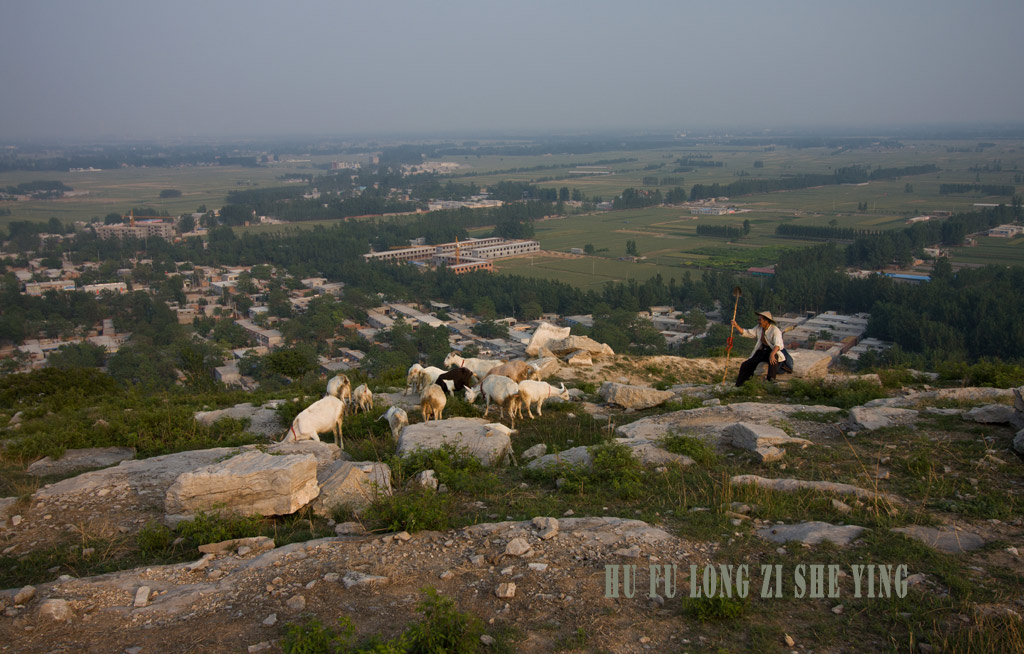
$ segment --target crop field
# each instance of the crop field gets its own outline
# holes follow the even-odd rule
[[[268,168],[245,168],[238,166],[181,167],[173,168],[130,168],[86,172],[20,171],[0,173],[0,188],[38,180],[58,180],[74,189],[74,196],[59,199],[0,202],[0,208],[11,209],[11,215],[0,217],[0,224],[18,220],[43,222],[55,217],[65,223],[105,216],[109,213],[125,213],[133,207],[148,207],[166,211],[173,215],[196,211],[202,204],[211,209],[222,207],[229,191],[261,187],[285,185],[280,177],[289,172],[312,172],[300,164],[284,164]],[[181,190],[181,197],[160,199],[160,192],[169,189]]]
[[[684,274],[682,267],[650,262],[629,262],[612,259],[581,256],[577,257],[540,255],[533,257],[523,257],[501,260],[494,263],[496,270],[503,273],[562,281],[585,290],[599,290],[606,282],[623,282],[633,279],[642,281],[660,274],[666,279],[674,278],[681,279]]]
[[[952,262],[968,264],[1024,265],[1024,235],[1013,239],[990,237],[978,237],[976,246],[955,248],[951,252],[950,258]]]

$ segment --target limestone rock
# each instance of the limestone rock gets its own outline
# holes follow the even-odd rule
[[[914,525],[909,527],[893,528],[893,532],[900,533],[919,541],[930,547],[948,554],[955,554],[974,550],[983,546],[986,542],[978,535],[947,526],[936,528]]]
[[[1001,424],[1010,423],[1014,417],[1015,413],[1014,407],[1001,404],[991,404],[973,408],[962,415],[967,420],[985,424]]]
[[[532,519],[533,526],[539,530],[538,537],[544,540],[548,540],[557,535],[559,528],[559,523],[557,519],[552,517],[543,517],[539,516]]]
[[[13,597],[14,604],[22,605],[26,604],[34,599],[37,591],[35,587],[31,585],[26,585],[19,590]]]
[[[555,357],[544,357],[527,361],[527,363],[537,368],[541,381],[557,373],[561,366],[559,359]]]
[[[350,458],[334,443],[317,440],[302,440],[304,441],[280,442],[276,443],[266,448],[269,454],[279,455],[311,454],[316,457],[318,470],[327,467],[340,458],[346,460]]]
[[[807,489],[834,493],[842,495],[853,495],[861,499],[875,500],[880,499],[895,503],[903,504],[902,500],[897,497],[853,486],[848,484],[822,481],[808,481],[788,478],[782,479],[771,479],[753,475],[737,475],[730,479],[730,484],[750,484],[776,491],[785,492],[791,492]]]
[[[466,448],[486,466],[500,465],[506,461],[511,451],[511,441],[510,436],[488,428],[489,421],[481,418],[451,418],[446,420],[432,421],[410,425],[404,429],[399,438],[397,452],[400,457],[419,449],[436,449],[445,444],[450,444],[458,448]]]
[[[427,490],[438,491],[439,482],[433,469],[420,471],[410,482],[410,486]]]
[[[772,420],[785,420],[793,413],[799,412],[827,414],[842,411],[838,408],[820,405],[803,405],[769,404],[754,402],[744,402],[718,406],[713,406],[672,412],[639,420],[616,428],[617,435],[629,438],[641,438],[651,440],[659,440],[673,433],[686,433],[696,430],[716,444],[721,433],[726,427],[739,421],[765,424]]]
[[[523,538],[515,538],[506,545],[505,554],[518,557],[522,556],[531,550],[532,546]]]
[[[496,597],[503,599],[510,599],[515,597],[516,590],[517,588],[515,582],[508,582],[506,583],[502,583],[497,586],[495,590]]]
[[[342,582],[347,589],[357,586],[368,586],[384,584],[389,581],[388,577],[375,575],[371,575],[356,571],[348,571],[342,578]]]
[[[165,499],[165,509],[168,523],[176,523],[200,511],[219,511],[236,512],[246,515],[285,515],[293,513],[307,504],[319,494],[316,475],[316,458],[310,454],[274,456],[257,451],[250,451],[219,463],[215,463],[179,476],[168,490]]]
[[[1019,454],[1024,455],[1024,429],[1021,429],[1015,436],[1012,445],[1013,449]]]
[[[613,382],[604,382],[599,390],[599,395],[607,402],[621,406],[627,409],[644,409],[654,407],[674,398],[675,394],[670,391],[661,391],[648,387],[630,385]]]
[[[18,497],[8,497],[6,498],[0,498],[0,528],[5,528],[7,525],[7,520],[14,510],[18,500]]]
[[[547,445],[543,443],[540,443],[529,448],[522,453],[522,458],[525,460],[529,460],[544,456],[547,452]]]
[[[796,443],[804,447],[812,443],[805,439],[791,437],[782,430],[773,426],[746,422],[738,422],[724,428],[722,434],[729,439],[734,446],[754,452],[760,458],[761,462],[769,462],[781,459],[785,452],[774,446],[791,443]]]
[[[230,418],[238,420],[249,420],[248,432],[266,436],[279,436],[284,428],[279,419],[276,409],[277,403],[270,403],[257,407],[250,403],[242,403],[226,409],[198,412],[193,416],[198,423],[209,426],[223,418]]]
[[[848,545],[859,536],[866,528],[852,525],[839,526],[817,521],[813,521],[792,525],[771,525],[757,529],[757,535],[767,540],[784,544],[790,541],[797,541],[809,545],[815,545],[825,541],[829,541],[839,546],[844,546]]]
[[[275,545],[274,539],[264,536],[240,538],[200,545],[198,549],[201,553],[208,554],[220,554],[237,550],[243,547],[249,548],[249,550],[264,551],[274,549]]]
[[[49,620],[57,622],[67,622],[74,616],[71,608],[67,601],[62,599],[48,599],[41,602],[38,609],[38,615],[40,619]]]
[[[59,459],[55,460],[50,457],[45,457],[33,463],[27,467],[26,472],[35,476],[40,476],[64,474],[78,470],[107,467],[135,457],[135,449],[130,447],[107,447],[103,448],[88,448],[67,450]]]
[[[542,321],[534,332],[526,349],[527,356],[535,357],[541,354],[541,349],[546,349],[549,343],[553,341],[559,341],[566,338],[570,335],[571,329],[568,327],[561,328],[546,322]]]
[[[565,360],[568,365],[578,367],[593,366],[593,358],[591,354],[583,350],[579,350],[568,355]]]
[[[687,456],[668,452],[650,441],[643,439],[616,438],[613,442],[628,447],[632,455],[646,465],[663,465],[667,463],[673,463],[685,466],[693,464],[693,459]],[[542,456],[528,463],[526,467],[530,469],[541,469],[553,465],[565,465],[589,467],[592,463],[592,456],[589,446],[580,446],[557,453]]]
[[[552,340],[547,343],[547,348],[553,353],[558,356],[565,356],[578,351],[584,351],[597,358],[614,356],[614,352],[611,347],[606,344],[599,343],[589,337],[583,336],[569,335],[559,340]],[[531,354],[528,348],[527,353]]]
[[[850,409],[850,425],[856,430],[873,430],[897,425],[913,419],[918,415],[917,411],[907,409],[883,407],[870,408],[861,406]]]
[[[336,506],[344,505],[357,510],[365,509],[379,494],[390,495],[392,491],[391,482],[391,470],[387,464],[376,462],[358,462],[338,461],[318,473],[320,492],[312,504],[313,511],[319,515],[328,516]]]
[[[828,352],[805,349],[788,350],[794,361],[794,372],[790,375],[794,378],[822,378],[826,376],[832,357]],[[755,370],[754,375],[759,376],[767,373],[767,364],[761,363]]]

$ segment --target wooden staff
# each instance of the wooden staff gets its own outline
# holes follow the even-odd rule
[[[730,324],[730,335],[727,341],[727,355],[725,367],[723,373],[722,383],[724,384],[728,373],[728,364],[733,344],[733,336],[734,328],[731,323],[734,323],[737,312],[739,299],[742,295],[742,289],[738,286],[734,288],[732,293],[736,299],[734,305],[734,311],[732,316],[732,320]]]

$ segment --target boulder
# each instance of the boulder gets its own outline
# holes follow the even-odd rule
[[[527,356],[535,357],[541,354],[541,350],[547,348],[547,344],[552,341],[559,341],[566,338],[570,335],[571,329],[568,327],[561,328],[542,321],[534,332],[526,349]]]
[[[1013,449],[1019,454],[1024,455],[1024,429],[1022,429],[1018,432],[1017,432],[1013,440],[1012,445]]]
[[[649,387],[629,385],[613,382],[604,382],[599,390],[599,394],[606,402],[618,405],[627,409],[644,409],[654,407],[674,398],[675,394],[670,391],[661,391]]]
[[[793,378],[825,378],[832,358],[828,352],[806,349],[788,350],[794,361]],[[755,370],[754,375],[759,376],[767,373],[767,364],[761,363]]]
[[[617,438],[612,442],[628,447],[632,455],[645,465],[663,465],[669,463],[673,463],[685,466],[695,463],[690,457],[669,452],[659,447],[647,439],[637,439]],[[526,467],[530,469],[542,469],[548,466],[566,465],[588,467],[592,464],[593,460],[590,446],[579,446],[560,452],[539,457],[528,463]]]
[[[761,424],[765,424],[771,421],[788,419],[791,414],[796,412],[825,414],[839,412],[839,408],[820,405],[806,405],[768,404],[753,402],[744,402],[718,406],[712,406],[672,412],[639,420],[616,428],[616,434],[623,437],[655,440],[663,438],[673,433],[690,433],[695,431],[712,443],[717,443],[723,428],[740,421]]]
[[[537,369],[541,380],[546,379],[557,373],[561,366],[559,359],[555,357],[545,357],[527,361],[527,363],[533,366]]]
[[[780,460],[785,452],[775,446],[785,444],[796,443],[804,447],[812,443],[805,439],[791,437],[782,430],[773,426],[767,425],[743,422],[738,422],[724,428],[721,434],[730,440],[734,446],[754,452],[759,457],[761,462],[768,462]]]
[[[600,343],[586,336],[581,336],[569,335],[562,339],[549,341],[546,346],[551,352],[557,356],[565,356],[571,353],[582,350],[590,354],[594,357],[611,357],[615,354],[611,347],[606,344]],[[528,348],[527,353],[531,353]]]
[[[445,420],[432,421],[406,426],[398,440],[397,455],[402,456],[418,449],[437,449],[447,444],[466,449],[486,466],[501,465],[506,461],[511,451],[511,440],[509,435],[491,427],[489,421],[482,418],[452,418]]]
[[[991,404],[982,406],[975,407],[963,414],[963,419],[985,424],[1001,424],[1010,423],[1013,419],[1015,414],[1015,410],[1013,406],[998,404]]]
[[[66,622],[72,619],[73,615],[72,609],[67,601],[63,599],[48,599],[41,602],[38,608],[38,617],[42,620],[48,620],[56,622]]]
[[[955,554],[975,550],[983,546],[986,542],[978,535],[947,526],[936,528],[914,525],[909,527],[893,528],[893,532],[903,534],[939,551],[949,554]]]
[[[7,520],[9,516],[13,514],[16,505],[18,501],[18,497],[8,497],[6,498],[0,498],[0,528],[5,528],[7,525]]]
[[[438,490],[440,484],[433,469],[423,470],[416,474],[413,479],[409,481],[408,486],[415,489],[434,491]]]
[[[392,491],[391,482],[391,471],[387,464],[376,462],[358,462],[338,461],[317,474],[320,492],[311,505],[314,512],[323,516],[330,516],[331,512],[336,506],[343,505],[356,510],[365,509],[379,495],[390,495]]]
[[[194,416],[195,420],[200,424],[208,426],[223,418],[230,418],[238,420],[249,420],[249,425],[246,431],[256,434],[275,437],[279,436],[284,427],[279,420],[276,408],[279,402],[271,402],[258,407],[250,403],[242,403],[229,408],[218,410],[197,412]]]
[[[568,365],[578,367],[593,366],[593,358],[590,353],[583,350],[579,350],[567,356],[565,360]]]
[[[45,457],[33,463],[27,467],[26,472],[35,476],[61,475],[80,470],[107,467],[135,457],[135,449],[130,447],[106,447],[104,448],[88,448],[67,450],[60,458],[55,460],[50,457]]]
[[[523,460],[531,460],[545,455],[548,448],[546,444],[540,443],[529,448],[522,453]],[[17,498],[9,498],[13,500]],[[4,500],[0,500],[1,503]],[[1,507],[0,511],[2,511]]]
[[[850,525],[839,526],[817,521],[813,521],[792,525],[771,525],[758,528],[756,532],[758,536],[770,541],[783,544],[790,541],[797,541],[806,545],[815,545],[827,540],[839,546],[847,546],[864,531],[864,527]]]
[[[916,417],[919,413],[915,410],[886,407],[867,407],[861,406],[850,409],[850,425],[855,430],[867,430],[878,429],[902,424]]]
[[[266,448],[267,453],[278,455],[288,455],[311,454],[316,458],[318,470],[325,468],[340,458],[348,461],[349,457],[335,443],[316,440],[304,440],[276,443]]]
[[[319,495],[316,473],[316,458],[311,454],[275,456],[258,451],[249,451],[219,463],[215,463],[180,475],[168,490],[165,499],[166,522],[173,524],[189,518],[199,511],[235,512],[245,515],[287,515],[299,510]]]

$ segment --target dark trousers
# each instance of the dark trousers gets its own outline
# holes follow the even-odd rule
[[[769,347],[761,347],[748,359],[741,364],[736,383],[736,386],[742,386],[753,374],[758,365],[762,362],[768,363],[768,367],[767,380],[774,380],[778,374],[779,368],[779,363],[769,363],[769,357],[772,351]]]

